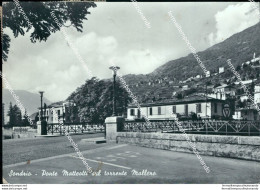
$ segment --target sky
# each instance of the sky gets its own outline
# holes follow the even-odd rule
[[[191,53],[168,14],[170,10],[190,42],[197,52],[202,51],[255,24],[259,21],[259,12],[252,3],[248,2],[238,3],[232,2],[212,2],[208,3],[202,2],[195,2],[189,3],[185,2],[171,3],[138,3],[136,7],[132,2],[127,3],[119,2],[115,3],[97,2],[97,7],[88,10],[92,13],[87,16],[88,20],[84,21],[83,28],[83,32],[77,32],[75,28],[64,28],[70,40],[81,56],[89,70],[87,71],[66,41],[61,31],[51,35],[46,42],[38,42],[34,44],[30,42],[29,33],[24,36],[19,36],[15,39],[12,33],[8,28],[3,31],[11,37],[9,56],[8,61],[3,63],[3,72],[13,89],[18,90],[26,90],[37,94],[39,90],[45,91],[44,96],[52,102],[64,100],[78,87],[82,85],[90,77],[89,73],[101,79],[113,77],[111,72],[108,68],[112,64],[120,66],[120,74],[124,75],[129,74],[147,74],[169,61],[185,56]],[[150,23],[150,28],[147,27],[144,18]]]

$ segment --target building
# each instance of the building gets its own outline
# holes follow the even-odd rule
[[[196,79],[202,78],[202,75],[198,75],[194,78],[198,78]]]
[[[259,104],[260,102],[260,84],[256,84],[258,85],[255,85],[255,89],[254,92],[255,90],[254,95],[254,102],[255,104]]]
[[[234,83],[237,85],[242,85],[239,83],[245,84],[243,85],[248,85],[253,84],[251,83],[255,81],[258,79],[252,79],[254,80],[249,80],[237,82]]]
[[[69,112],[69,107],[71,107],[75,106],[75,104],[67,101],[59,101],[61,102],[57,102],[53,103],[46,107],[46,110],[43,106],[43,116],[44,120],[45,120],[49,123],[59,123],[59,121],[62,122],[71,122],[71,120]],[[54,115],[51,110],[53,109],[57,114],[58,118],[56,117],[54,117]],[[39,116],[41,116],[41,111],[39,107]],[[73,118],[72,120],[74,120]]]
[[[240,120],[246,120],[257,121],[257,120],[259,121],[260,120],[260,116],[257,110],[253,108],[239,108],[241,109],[236,109],[234,115],[233,114],[233,119]]]
[[[224,67],[219,67],[219,74],[222,73],[224,73]]]
[[[4,103],[2,103],[2,128],[4,126],[5,122],[5,114],[4,107]]]
[[[193,95],[184,99],[172,101],[164,102],[156,102],[144,104],[140,104],[141,111],[134,105],[129,105],[127,109],[127,120],[131,120],[140,119],[144,117],[140,115],[144,115],[150,120],[166,120],[173,119],[172,113],[176,114],[180,118],[189,118],[193,112],[197,117],[206,118],[210,118],[214,119],[223,118],[223,106],[225,103],[225,101],[212,98],[206,98],[202,96],[197,95]]]
[[[249,99],[247,94],[244,94],[240,96],[240,101],[243,102],[248,100]]]
[[[206,77],[210,77],[211,76],[211,72],[209,71],[206,72]]]
[[[211,93],[207,94],[208,97],[217,99],[222,100],[226,100],[227,98],[226,94],[225,93],[217,92],[215,93]],[[206,94],[205,95],[206,97]]]
[[[258,57],[257,58],[255,53],[254,52],[253,59],[252,58],[251,62],[253,66],[256,65],[260,65],[260,56]]]
[[[183,87],[182,85],[182,90],[188,90],[189,88],[189,86],[188,85],[184,85]]]
[[[235,96],[235,92],[236,90],[233,86],[225,84],[224,85],[216,87],[213,89],[214,93],[221,95],[219,96],[226,95],[227,95],[227,94],[231,96]],[[221,96],[220,99],[222,99]]]

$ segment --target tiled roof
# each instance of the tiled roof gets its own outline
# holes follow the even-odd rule
[[[58,101],[60,102],[56,102],[49,105],[47,107],[51,108],[52,107],[59,107],[63,105],[64,101]]]
[[[188,97],[186,97],[183,99],[170,99],[154,102],[150,103],[146,103],[140,104],[141,108],[143,105],[143,107],[165,105],[170,105],[186,103],[199,102],[206,102],[206,98],[205,96],[197,95],[192,95]],[[214,98],[208,97],[207,100],[208,102],[217,101],[223,102],[223,100],[216,99]],[[136,105],[134,104],[129,104],[128,108],[129,107],[136,107]]]

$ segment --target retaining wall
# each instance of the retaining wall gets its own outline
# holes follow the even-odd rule
[[[193,153],[193,149],[191,145],[186,138],[188,137],[200,155],[205,155],[221,157],[236,158],[249,160],[260,161],[260,137],[254,137],[246,136],[248,137],[238,136],[231,136],[211,135],[183,134],[177,134],[155,133],[149,133],[127,132],[117,132],[117,139],[116,139],[118,143],[126,143],[139,146],[168,150],[173,151],[182,152]]]

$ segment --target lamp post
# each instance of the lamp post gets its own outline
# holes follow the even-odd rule
[[[43,115],[42,102],[43,95],[44,91],[39,91],[41,99],[41,112],[40,117],[41,117],[40,121],[44,120],[43,119]]]
[[[65,123],[65,119],[64,118],[66,110],[65,105],[66,107],[65,102],[62,107],[62,111],[63,123]],[[64,112],[64,110],[65,110],[65,111]]]
[[[116,104],[115,93],[116,95],[115,90],[116,78],[117,70],[118,70],[121,68],[117,66],[112,66],[108,68],[111,69],[113,72],[113,112],[112,116],[116,116]]]

